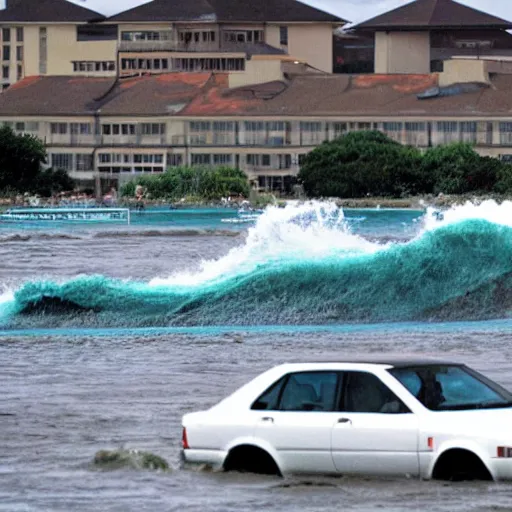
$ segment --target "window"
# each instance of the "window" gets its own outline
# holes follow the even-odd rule
[[[18,131],[25,131],[25,123],[23,122],[16,122],[15,125],[15,130]]]
[[[102,134],[105,135],[110,135],[111,133],[111,125],[102,125]]]
[[[464,366],[454,366],[442,365],[438,366],[431,366],[404,368],[396,368],[389,371],[404,387],[424,405],[431,410],[463,410],[508,407],[512,406],[512,395],[500,386],[474,371]]]
[[[271,164],[271,156],[268,154],[248,154],[246,157],[246,161],[248,165],[256,166],[269,167]]]
[[[23,50],[23,46],[17,46],[16,49],[16,57],[17,61],[23,61],[23,57],[24,53]]]
[[[348,128],[347,123],[343,123],[339,122],[340,123],[333,123],[334,137],[334,138],[338,138],[344,134],[348,131]]]
[[[112,160],[112,155],[108,153],[101,153],[98,155],[98,159],[100,163],[110,163]]]
[[[232,155],[230,154],[214,154],[213,157],[213,164],[216,165],[231,165],[232,161]]]
[[[253,403],[252,409],[263,410],[302,411],[331,411],[335,410],[335,406],[338,378],[337,372],[303,372],[291,374],[281,379],[272,386]]]
[[[92,72],[98,72],[115,71],[115,61],[72,61],[73,67],[73,72],[85,72],[83,71]]]
[[[109,25],[89,24],[77,26],[76,33],[76,37],[77,41],[94,41],[117,40],[118,34],[118,29],[117,25]]]
[[[500,122],[499,124],[500,140],[500,144],[503,145],[511,145],[512,143],[512,122]]]
[[[8,79],[9,77],[9,66],[2,66],[2,78],[4,79]]]
[[[91,154],[76,154],[76,170],[79,171],[90,171],[94,169],[93,160],[93,158]]]
[[[24,40],[24,31],[23,27],[17,27],[16,30],[16,41],[19,42],[23,42]]]
[[[38,132],[39,130],[39,122],[35,121],[27,121],[25,124],[25,131],[32,132]]]
[[[286,376],[280,379],[269,388],[252,404],[251,409],[254,410],[277,410],[278,408],[280,395],[284,384],[287,380],[288,376]]]
[[[168,166],[181,166],[183,162],[183,155],[181,154],[168,154],[167,157],[167,162]]]
[[[209,154],[192,154],[191,157],[191,164],[194,165],[210,165],[211,161],[211,155]]]
[[[288,45],[288,27],[286,26],[281,26],[279,27],[280,35],[280,44],[283,45]]]
[[[11,47],[8,45],[4,45],[3,48],[3,61],[10,61],[11,53]]]
[[[60,169],[70,171],[73,169],[73,154],[68,154],[62,153],[64,154],[51,154],[51,164],[52,168],[56,169]]]
[[[438,142],[443,143],[447,143],[457,141],[459,140],[458,127],[458,123],[456,122],[441,121],[436,123],[437,130],[438,136]]]
[[[11,33],[10,28],[3,28],[2,31],[2,38],[3,42],[9,42],[11,39]]]
[[[477,122],[461,122],[460,125],[461,140],[465,142],[477,142]]]
[[[51,134],[58,134],[60,135],[67,134],[68,128],[68,124],[66,123],[50,123]]]
[[[404,125],[400,122],[384,122],[383,125],[383,130],[389,132],[398,132],[402,131]]]
[[[23,66],[18,64],[17,67],[17,80],[20,80],[23,76]]]
[[[165,124],[161,123],[142,123],[141,126],[141,131],[142,135],[161,135],[165,134]]]
[[[164,41],[172,39],[172,31],[168,30],[161,31],[125,31],[121,32],[121,41],[137,41],[141,42],[156,41]],[[116,37],[117,39],[117,32]]]
[[[367,413],[401,413],[410,412],[403,402],[376,376],[367,372],[346,372],[344,382],[344,391],[341,406],[341,410],[348,412]]]
[[[92,134],[92,127],[90,123],[71,123],[70,126],[70,133],[73,135],[88,135]]]
[[[322,122],[300,122],[300,126],[301,144],[307,145],[320,143],[324,140],[325,136],[322,130]]]
[[[121,131],[122,135],[135,135],[135,125],[133,124],[122,124],[121,127]]]

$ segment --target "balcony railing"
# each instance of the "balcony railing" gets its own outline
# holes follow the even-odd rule
[[[187,43],[182,41],[170,40],[162,40],[160,41],[121,41],[119,44],[119,51],[127,53],[130,52],[138,53],[149,52],[163,52],[168,51],[181,52],[214,52],[219,51],[219,42],[191,42]]]

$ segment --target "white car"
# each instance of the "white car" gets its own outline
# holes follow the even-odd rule
[[[429,361],[402,360],[398,361],[281,364],[260,375],[209,410],[187,414],[183,418],[183,446],[182,457],[185,462],[206,464],[222,469],[281,475],[304,473],[406,476],[452,480],[512,480],[512,395],[502,387],[462,364]]]

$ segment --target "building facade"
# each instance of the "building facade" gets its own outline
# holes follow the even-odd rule
[[[0,122],[13,128],[16,132],[36,135],[46,142],[49,158],[48,165],[66,170],[83,185],[92,185],[99,176],[105,188],[131,179],[140,174],[162,173],[168,167],[182,165],[233,166],[244,170],[255,185],[261,188],[285,192],[289,190],[306,154],[325,140],[332,140],[348,132],[372,129],[380,130],[396,141],[421,148],[460,141],[473,143],[481,154],[510,159],[512,155],[512,74],[496,74],[488,61],[453,61],[448,62],[444,74],[404,75],[367,75],[353,76],[300,73],[267,83],[230,87],[230,73],[171,73],[113,80],[108,78],[39,77],[26,79],[8,89],[0,98]]]
[[[0,40],[2,56],[2,90],[24,77],[37,75],[56,76],[130,76],[143,73],[164,73],[174,71],[244,71],[247,62],[254,55],[285,55],[326,72],[332,72],[332,30],[344,24],[344,20],[292,0],[281,0],[278,4],[264,0],[247,3],[242,0],[218,0],[190,5],[176,0],[155,0],[107,19],[98,13],[64,0],[6,0],[6,9],[0,10]]]
[[[67,170],[80,184],[107,187],[125,182],[140,174],[153,174],[178,165],[233,166],[244,170],[254,184],[260,188],[286,192],[292,187],[304,156],[321,143],[352,131],[375,129],[404,144],[422,148],[459,141],[471,142],[481,154],[512,159],[512,63],[498,57],[469,55],[443,60],[442,71],[430,73],[430,42],[439,35],[441,44],[474,34],[479,22],[488,36],[512,25],[464,7],[465,28],[454,28],[447,17],[444,26],[433,16],[440,5],[445,15],[462,13],[452,0],[417,0],[405,8],[413,9],[407,30],[395,20],[397,14],[366,24],[370,34],[375,33],[375,55],[387,63],[386,73],[343,75],[326,73],[333,52],[315,56],[332,37],[333,17],[292,0],[273,5],[263,0],[247,3],[208,0],[213,12],[204,11],[202,2],[189,6],[170,0],[155,0],[109,19],[63,0],[40,0],[40,9],[31,9],[34,0],[11,0],[0,16],[5,74],[4,85],[11,84],[0,96],[0,122],[19,133],[36,135],[46,142],[49,166]],[[421,51],[428,45],[428,70]],[[63,5],[58,22],[53,11]]]

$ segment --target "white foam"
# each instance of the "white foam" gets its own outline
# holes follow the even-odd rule
[[[423,226],[425,230],[429,231],[444,226],[461,222],[465,220],[478,219],[488,221],[495,224],[512,227],[512,201],[505,201],[500,204],[493,200],[486,200],[479,204],[475,204],[469,201],[462,205],[452,207],[446,210],[441,211],[437,209],[429,207],[424,218]]]
[[[149,284],[155,286],[203,286],[207,284],[214,284],[225,278],[249,273],[263,265],[267,267],[285,261],[307,262],[331,256],[343,257],[374,252],[383,248],[383,246],[367,241],[351,232],[342,211],[334,203],[314,201],[302,204],[291,203],[282,208],[270,206],[257,218],[255,226],[250,228],[244,245],[231,249],[227,255],[217,260],[203,261],[199,272],[182,272],[166,278],[155,278]]]

